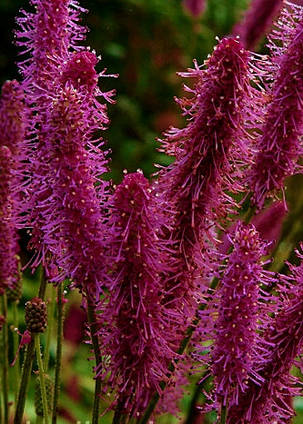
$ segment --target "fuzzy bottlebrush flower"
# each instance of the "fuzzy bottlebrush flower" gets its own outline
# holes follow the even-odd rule
[[[7,287],[14,288],[18,281],[18,259],[17,254],[19,250],[16,226],[16,199],[13,188],[17,183],[15,173],[20,157],[20,147],[24,140],[27,122],[27,118],[25,110],[23,91],[17,81],[7,81],[2,88],[2,95],[0,101],[0,232],[1,236],[0,247],[0,290],[2,291]]]
[[[238,404],[239,395],[244,392],[248,386],[248,378],[258,383],[263,380],[255,371],[253,366],[257,353],[257,344],[259,340],[258,332],[262,327],[262,312],[266,293],[261,292],[260,286],[272,281],[272,276],[264,271],[261,257],[266,254],[267,244],[261,241],[253,225],[249,225],[239,222],[231,239],[232,251],[227,257],[227,264],[224,268],[222,280],[209,306],[201,314],[201,322],[199,330],[204,341],[214,337],[213,346],[209,355],[203,356],[196,355],[203,361],[210,361],[212,373],[214,377],[215,388],[214,389],[215,401],[228,405]]]
[[[18,20],[20,29],[17,33],[17,44],[23,46],[31,56],[19,65],[24,78],[23,83],[32,112],[32,128],[23,150],[27,160],[21,174],[26,182],[25,195],[21,207],[22,226],[31,227],[31,237],[29,245],[36,253],[32,265],[33,269],[42,261],[50,279],[59,282],[65,277],[73,278],[76,285],[83,288],[83,284],[98,292],[96,282],[100,276],[97,259],[93,265],[92,258],[104,255],[100,245],[104,230],[101,215],[101,202],[105,185],[97,177],[104,173],[106,160],[100,149],[100,133],[109,121],[106,115],[106,106],[96,101],[99,95],[109,102],[114,92],[102,93],[97,85],[99,76],[94,68],[98,61],[95,54],[77,45],[84,37],[85,29],[79,25],[79,14],[82,10],[76,1],[64,0],[49,1],[32,0],[36,10],[32,13],[24,12]],[[57,274],[57,267],[61,269],[62,273]]]
[[[303,81],[303,8],[295,7],[292,14],[287,8],[283,12],[279,22],[279,26],[270,37],[273,56],[273,64],[276,68],[276,78],[270,92],[271,101],[268,106],[261,135],[257,141],[258,152],[255,159],[255,163],[249,176],[249,181],[253,194],[253,202],[261,209],[265,199],[271,192],[283,189],[285,178],[294,174],[298,169],[297,161],[302,152],[301,137],[303,133],[303,115],[302,111]]]
[[[302,394],[302,384],[299,379],[290,374],[291,369],[296,359],[303,351],[303,261],[303,255],[299,254],[302,263],[297,267],[290,265],[291,275],[285,279],[281,288],[283,295],[282,307],[272,320],[271,324],[266,332],[259,348],[263,353],[264,358],[262,362],[256,362],[255,367],[264,380],[258,385],[250,381],[247,392],[240,397],[239,404],[229,410],[227,423],[256,424],[288,423],[295,414],[291,405],[291,399]],[[293,280],[294,284],[289,281]]]
[[[21,11],[17,21],[19,27],[16,33],[16,43],[21,49],[21,54],[26,56],[19,63],[19,69],[23,77],[22,86],[25,92],[27,104],[30,108],[32,116],[30,120],[31,125],[28,129],[26,139],[22,146],[23,165],[19,170],[19,180],[25,182],[19,189],[22,200],[19,205],[19,217],[18,227],[23,228],[31,228],[32,234],[29,247],[35,250],[37,257],[32,267],[37,266],[42,258],[45,265],[48,249],[45,242],[45,235],[42,229],[46,222],[44,210],[47,199],[51,192],[51,187],[46,187],[46,182],[49,178],[42,153],[45,149],[43,136],[40,134],[47,121],[46,115],[51,107],[52,101],[61,85],[60,79],[63,65],[68,62],[71,52],[83,49],[77,45],[84,37],[86,30],[79,25],[79,15],[82,10],[77,1],[65,0],[31,0],[30,4],[34,7],[34,12]],[[41,180],[44,180],[44,192],[39,190],[41,196],[38,198],[36,188],[40,186]]]
[[[98,79],[93,67],[97,60],[94,53],[85,52],[75,53],[66,65],[67,71],[62,73],[63,86],[54,97],[50,109],[45,115],[45,123],[40,131],[41,145],[40,155],[44,160],[43,165],[45,170],[42,175],[35,175],[35,192],[33,198],[38,205],[44,197],[39,213],[43,213],[44,224],[41,229],[44,235],[43,242],[51,253],[56,265],[61,269],[61,273],[51,278],[55,281],[60,282],[65,278],[72,278],[76,286],[89,292],[94,296],[101,290],[100,286],[104,248],[105,225],[101,209],[106,190],[107,184],[98,177],[107,170],[106,165],[107,161],[104,154],[100,149],[100,139],[96,137],[96,131],[102,128],[108,121],[104,104],[100,104],[95,100],[95,95],[103,95],[96,85]],[[81,75],[80,70],[84,62],[87,66]],[[104,97],[109,98],[110,94],[105,92]],[[79,85],[77,89],[73,87]],[[70,71],[74,68],[75,72]]]
[[[37,101],[40,95],[49,94],[44,90],[51,90],[52,87],[56,89],[56,76],[63,62],[69,55],[70,51],[77,51],[84,48],[79,46],[79,42],[83,40],[85,36],[86,29],[79,24],[79,14],[87,10],[81,8],[76,0],[30,0],[30,4],[35,8],[34,12],[21,11],[17,21],[19,28],[16,32],[16,43],[21,49],[22,54],[31,55],[19,63],[19,68],[24,78],[23,85],[28,95],[31,94],[34,98],[28,100]]]
[[[245,16],[240,24],[237,24],[233,31],[234,35],[240,35],[241,40],[247,49],[253,49],[256,45],[259,40],[265,33],[268,28],[272,25],[274,18],[278,15],[279,11],[283,4],[283,0],[253,0]]]
[[[114,233],[113,242],[114,251],[112,255],[116,258],[108,277],[109,301],[105,303],[100,324],[101,346],[105,363],[99,371],[99,378],[108,379],[104,392],[108,390],[108,384],[118,391],[120,406],[132,415],[139,415],[145,408],[155,392],[161,393],[160,381],[167,381],[168,364],[175,355],[172,349],[178,332],[178,327],[174,325],[174,316],[169,315],[163,303],[163,285],[161,276],[168,271],[168,243],[161,241],[159,230],[164,223],[161,209],[154,196],[147,180],[141,172],[125,175],[123,182],[117,188],[112,198],[111,221]]]
[[[185,8],[195,17],[196,17],[200,16],[203,12],[205,8],[205,0],[184,0],[183,3]]]
[[[13,161],[11,152],[7,146],[0,145],[0,232],[1,236],[0,245],[0,295],[8,288],[12,287],[13,281],[18,271],[18,262],[16,257],[18,250],[17,236],[12,213],[12,207],[13,203],[11,197],[11,189],[10,185],[11,169]]]
[[[184,115],[188,117],[188,125],[183,129],[172,128],[165,135],[162,151],[176,158],[175,162],[166,168],[162,168],[159,173],[158,191],[165,208],[171,211],[174,227],[171,237],[176,247],[176,260],[179,264],[179,271],[170,283],[172,297],[180,300],[177,308],[189,306],[186,316],[190,319],[193,312],[194,294],[196,289],[193,280],[194,267],[192,259],[196,245],[202,251],[197,254],[201,273],[207,265],[205,240],[201,236],[212,238],[211,228],[235,209],[236,203],[226,192],[238,193],[243,189],[240,183],[242,176],[241,165],[248,160],[247,138],[245,134],[245,120],[248,116],[247,105],[254,111],[255,92],[250,86],[250,75],[248,71],[249,55],[236,38],[230,37],[221,40],[214,50],[213,55],[205,62],[206,70],[195,63],[195,68],[181,75],[195,80],[194,88],[186,90],[193,93],[193,97],[178,100]]]

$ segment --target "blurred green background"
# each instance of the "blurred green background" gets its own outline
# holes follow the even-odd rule
[[[194,57],[201,63],[212,50],[215,43],[215,36],[222,36],[230,32],[235,22],[239,20],[243,11],[247,6],[248,0],[208,0],[206,10],[202,17],[194,18],[184,8],[181,0],[82,0],[81,4],[89,10],[83,21],[91,28],[86,44],[95,49],[103,57],[98,69],[108,68],[108,73],[119,73],[119,79],[101,79],[102,90],[117,89],[116,104],[109,106],[110,126],[105,135],[108,145],[112,151],[111,176],[115,181],[120,181],[123,168],[133,171],[140,167],[148,177],[155,171],[154,163],[168,164],[169,159],[158,152],[156,138],[171,125],[177,126],[184,124],[173,97],[182,95],[182,79],[175,74],[190,67]],[[84,423],[88,420],[93,395],[92,365],[87,359],[90,355],[87,345],[78,343],[84,338],[84,324],[85,318],[80,307],[80,297],[74,292],[68,295],[63,366],[63,387],[60,401],[62,417],[59,422]],[[15,17],[20,7],[28,8],[28,0],[0,0],[0,14],[1,18],[0,33],[0,83],[7,79],[18,78],[16,65],[17,57],[17,50],[13,44],[13,30],[15,26]],[[20,329],[24,330],[23,304],[37,293],[37,278],[27,271],[24,280],[24,294],[19,310]],[[34,422],[34,413],[33,400],[34,386],[32,381],[26,407],[26,416]],[[296,423],[303,423],[303,399],[297,399],[296,406],[299,414]],[[191,395],[187,394],[182,401],[182,410],[186,413]],[[55,352],[55,335],[53,334],[51,346],[51,364],[53,364]],[[292,211],[296,220],[301,216],[302,209],[300,201],[300,208]],[[174,422],[167,416],[161,421],[167,423]],[[102,421],[106,424],[111,418],[109,413]],[[50,298],[52,289],[50,286],[48,295]],[[189,394],[194,387],[189,386]],[[295,222],[293,218],[287,222]],[[198,422],[202,423],[202,416]]]

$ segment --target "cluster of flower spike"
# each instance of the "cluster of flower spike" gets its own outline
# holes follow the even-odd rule
[[[289,6],[283,13],[270,39],[272,58],[269,68],[277,73],[273,84],[264,83],[269,95],[265,97],[250,69],[259,70],[237,37],[226,37],[220,41],[203,67],[198,65],[180,75],[194,80],[192,88],[186,87],[193,97],[177,100],[188,123],[183,129],[172,128],[163,136],[162,151],[176,158],[174,163],[159,171],[158,178],[152,186],[140,171],[126,176],[110,198],[108,184],[99,178],[107,169],[107,155],[101,149],[100,133],[108,124],[106,106],[95,99],[99,96],[110,102],[113,92],[103,93],[98,87],[97,56],[79,45],[87,30],[79,25],[79,14],[83,11],[75,0],[30,0],[35,12],[22,12],[18,20],[17,43],[28,57],[19,64],[23,78],[22,89],[15,81],[4,85],[0,107],[0,232],[7,244],[0,243],[0,293],[13,283],[17,270],[15,220],[15,190],[22,192],[19,201],[20,225],[32,228],[30,245],[38,254],[33,263],[34,268],[42,261],[51,280],[58,283],[67,277],[88,297],[91,305],[98,306],[100,314],[96,314],[102,361],[96,368],[97,377],[104,381],[104,390],[116,390],[117,409],[132,416],[140,416],[156,392],[161,398],[164,385],[173,386],[169,380],[171,370],[177,365],[179,343],[194,315],[197,297],[201,297],[200,283],[213,275],[220,277],[218,287],[200,316],[198,352],[193,355],[201,360],[201,341],[203,348],[202,362],[208,361],[214,380],[214,404],[228,408],[227,423],[269,424],[287,421],[293,414],[289,399],[298,393],[296,379],[290,376],[290,368],[302,348],[303,266],[291,267],[291,276],[285,279],[281,305],[275,317],[270,295],[265,295],[264,286],[277,283],[272,274],[263,270],[262,258],[267,252],[267,243],[262,242],[253,225],[238,223],[229,239],[231,251],[212,256],[217,247],[216,232],[238,207],[235,197],[244,191],[243,181],[249,181],[255,203],[261,208],[268,193],[282,188],[286,177],[298,169],[296,162],[301,152],[303,79],[303,8]],[[41,299],[34,298],[26,307],[26,322],[30,332],[44,331],[46,306]],[[248,177],[243,176],[251,163],[250,142],[256,133],[257,137],[255,161]],[[198,14],[205,2],[187,2],[193,13]],[[23,92],[31,114],[29,127],[24,109]],[[267,16],[281,3],[268,1]],[[263,126],[260,116],[263,111],[263,96],[268,103]],[[212,338],[213,344],[208,354],[204,356],[205,346]],[[280,202],[276,211],[277,217],[282,216]],[[225,263],[218,267],[218,257]]]

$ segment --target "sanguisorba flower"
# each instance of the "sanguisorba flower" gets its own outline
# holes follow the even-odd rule
[[[303,343],[303,278],[302,253],[297,253],[302,263],[298,266],[290,265],[291,274],[287,277],[283,276],[280,289],[282,296],[282,303],[280,309],[272,320],[269,327],[263,336],[259,347],[264,359],[255,363],[255,368],[264,380],[259,385],[251,381],[246,393],[240,397],[239,404],[229,411],[229,418],[227,422],[231,424],[235,422],[253,424],[288,423],[295,414],[291,404],[291,398],[301,395],[302,385],[298,378],[290,374],[292,366],[296,364],[296,358],[302,353]]]
[[[23,143],[27,124],[27,117],[25,112],[24,97],[23,91],[17,81],[8,81],[3,84],[0,102],[0,232],[1,236],[0,241],[0,289],[1,291],[8,287],[13,288],[17,282],[18,276],[18,261],[17,254],[19,250],[16,223],[16,205],[17,199],[14,193],[14,187],[18,184],[15,173],[19,165],[21,144]]]
[[[165,134],[165,138],[162,142],[162,150],[171,156],[176,156],[174,164],[160,170],[158,183],[159,195],[163,200],[163,207],[171,211],[174,229],[171,236],[176,248],[176,260],[179,264],[179,271],[169,287],[175,290],[173,296],[180,299],[178,308],[183,304],[193,305],[195,288],[193,280],[193,271],[195,267],[193,259],[195,247],[201,250],[197,256],[201,273],[207,262],[207,244],[203,238],[212,238],[212,228],[225,218],[229,212],[234,211],[236,203],[226,192],[239,193],[242,189],[240,180],[243,176],[241,165],[248,162],[247,138],[245,132],[245,120],[247,116],[247,104],[253,112],[255,108],[254,100],[255,92],[250,85],[249,54],[236,38],[228,37],[221,40],[215,48],[213,54],[205,63],[206,69],[195,63],[195,68],[180,74],[194,81],[193,89],[185,89],[192,93],[192,97],[177,100],[188,121],[187,126],[182,129],[172,128]],[[187,313],[190,319],[191,313]]]
[[[272,280],[272,275],[263,270],[262,256],[266,254],[267,243],[262,242],[254,226],[238,222],[233,235],[229,235],[233,251],[227,256],[227,263],[223,271],[223,275],[218,287],[209,305],[201,314],[201,324],[199,330],[201,334],[202,340],[206,341],[213,337],[213,345],[209,355],[199,359],[210,361],[211,372],[214,377],[215,386],[214,391],[216,401],[230,406],[238,403],[239,395],[244,392],[248,386],[248,380],[251,379],[258,384],[262,379],[255,371],[253,367],[257,354],[257,344],[259,340],[258,331],[263,328],[262,317],[266,322],[266,316],[260,313],[264,308],[265,296],[261,290],[261,286]]]
[[[41,229],[44,234],[44,241],[61,271],[53,280],[58,282],[65,278],[72,278],[76,286],[94,295],[100,293],[102,280],[100,276],[104,254],[104,241],[105,233],[103,209],[105,200],[107,183],[101,180],[100,176],[107,170],[105,154],[100,148],[101,141],[97,133],[108,121],[106,114],[105,105],[96,101],[96,96],[103,95],[97,86],[98,76],[94,68],[98,58],[92,53],[85,51],[74,53],[63,69],[61,77],[61,87],[53,98],[49,110],[45,112],[45,123],[39,132],[42,139],[40,157],[44,157],[45,175],[49,180],[42,179],[40,187],[36,186],[37,205],[45,194],[45,200],[42,204],[44,224]],[[110,98],[110,93],[104,93],[105,98]]]
[[[51,185],[46,185],[49,179],[48,168],[44,160],[43,149],[45,152],[44,139],[41,133],[47,121],[46,115],[51,107],[52,101],[61,85],[59,81],[62,67],[69,59],[70,53],[83,49],[78,43],[84,38],[86,30],[79,25],[79,21],[81,9],[77,1],[65,0],[31,0],[30,4],[34,7],[33,13],[22,10],[17,18],[18,29],[16,33],[16,44],[20,47],[22,58],[18,64],[23,78],[22,87],[25,92],[26,103],[30,107],[31,113],[30,126],[27,131],[26,138],[22,146],[23,165],[20,169],[19,181],[23,180],[25,184],[20,189],[22,201],[19,206],[20,228],[31,228],[31,237],[29,246],[38,254],[32,266],[37,266],[42,258],[45,265],[48,250],[42,227],[46,224],[44,208],[51,191]],[[38,186],[41,197],[36,196]],[[44,191],[40,190],[43,185]]]
[[[250,5],[241,23],[236,25],[233,31],[234,35],[240,35],[240,38],[246,48],[250,50],[254,48],[259,40],[265,33],[272,24],[274,19],[278,14],[281,7],[283,3],[283,0],[253,0]]]
[[[24,78],[23,84],[32,112],[32,127],[24,148],[24,155],[27,159],[22,172],[26,183],[21,226],[31,227],[31,237],[29,246],[37,253],[31,265],[35,267],[42,261],[50,278],[58,281],[65,277],[72,277],[80,287],[87,279],[89,286],[94,287],[98,277],[97,264],[92,272],[93,244],[96,240],[96,258],[100,251],[100,232],[102,192],[106,184],[101,182],[98,177],[105,171],[105,157],[100,148],[100,132],[108,122],[105,105],[98,102],[97,97],[103,97],[109,102],[113,93],[104,93],[97,87],[99,74],[94,70],[98,60],[95,54],[77,44],[84,38],[85,29],[79,25],[79,14],[82,10],[77,2],[66,0],[49,1],[33,0],[35,13],[24,12],[17,20],[21,29],[17,32],[17,44],[24,47],[31,56],[19,65]],[[57,266],[61,268],[61,274],[55,275]]]
[[[271,100],[267,108],[262,132],[256,144],[258,150],[255,159],[255,163],[249,176],[249,180],[253,194],[253,201],[261,209],[267,196],[284,187],[285,178],[292,175],[300,169],[297,164],[298,159],[302,151],[301,137],[303,132],[303,115],[302,111],[303,83],[303,10],[297,6],[289,11],[289,7],[282,12],[277,27],[270,37],[273,63],[276,68],[276,77],[269,93]]]
[[[39,97],[44,95],[48,96],[51,87],[56,88],[58,70],[71,51],[83,50],[85,48],[78,45],[85,37],[86,29],[79,24],[80,13],[87,11],[81,8],[76,0],[30,0],[30,4],[34,7],[34,12],[29,12],[22,10],[16,20],[19,28],[16,32],[16,43],[21,49],[21,54],[30,55],[17,64],[24,78],[23,82],[23,86],[28,96],[31,95],[30,101],[39,102]]]
[[[157,203],[148,181],[141,172],[125,175],[122,182],[116,189],[112,199],[111,220],[113,232],[112,245],[114,258],[108,277],[109,300],[105,305],[100,324],[101,344],[106,364],[99,371],[99,378],[105,378],[108,373],[109,384],[117,389],[121,408],[133,414],[140,415],[155,392],[161,393],[160,381],[167,381],[168,364],[175,353],[171,350],[178,330],[174,325],[174,317],[170,316],[163,303],[163,274],[167,274],[168,260],[167,242],[161,241],[160,234],[163,217],[161,209]]]

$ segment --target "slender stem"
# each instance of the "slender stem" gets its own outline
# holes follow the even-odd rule
[[[47,372],[49,363],[49,361],[50,345],[52,333],[54,318],[55,300],[55,296],[56,292],[52,285],[50,285],[51,291],[51,299],[50,304],[48,310],[48,316],[47,333],[46,344],[44,352],[44,361],[43,363],[45,372]]]
[[[8,424],[9,417],[8,396],[9,391],[8,370],[8,335],[7,312],[7,299],[5,291],[2,296],[2,309],[3,315],[5,319],[2,330],[3,346],[3,380],[2,384],[3,390],[3,396],[4,416],[4,424]]]
[[[127,416],[122,412],[123,410],[123,402],[121,398],[117,405],[113,419],[112,424],[124,424],[126,421]]]
[[[53,401],[52,414],[52,424],[56,424],[57,420],[57,407],[60,390],[60,378],[61,366],[62,354],[63,332],[63,311],[64,305],[62,295],[63,297],[63,283],[58,285],[57,293],[58,297],[57,320],[57,345],[56,352],[55,375],[55,383]]]
[[[0,395],[0,422],[3,422],[3,412],[2,403],[2,399]]]
[[[42,361],[40,346],[40,337],[37,333],[34,337],[35,348],[36,352],[36,356],[38,365],[40,384],[40,389],[42,400],[43,412],[44,424],[48,424],[48,406],[46,392],[44,376],[43,362]]]
[[[21,373],[21,377],[19,385],[18,395],[15,414],[14,420],[14,424],[22,424],[27,390],[32,368],[32,363],[33,363],[35,347],[33,338],[27,347],[24,360]],[[46,288],[47,282],[44,270],[42,270],[40,281],[39,291],[38,294],[39,298],[44,299]]]
[[[21,378],[19,386],[18,396],[14,420],[14,424],[21,424],[23,416],[26,396],[27,389],[31,372],[34,355],[34,341],[32,340],[27,346],[24,360],[21,373]]]
[[[94,304],[88,297],[87,302],[87,313],[88,321],[90,329],[92,344],[94,352],[96,362],[96,366],[100,365],[102,360],[99,347],[99,342],[97,334],[96,319]],[[101,382],[101,378],[95,378],[95,386],[94,401],[92,415],[92,424],[98,424],[100,404]]]
[[[20,369],[19,354],[18,356],[17,353],[19,342],[19,337],[17,332],[16,329],[18,329],[19,322],[18,321],[18,301],[14,301],[12,305],[13,309],[13,350],[14,356],[17,355],[16,360],[13,368],[14,372],[15,386],[15,403],[17,402],[18,384],[20,376]]]
[[[227,405],[223,405],[223,402],[221,406],[220,419],[220,424],[226,424],[227,414]]]

